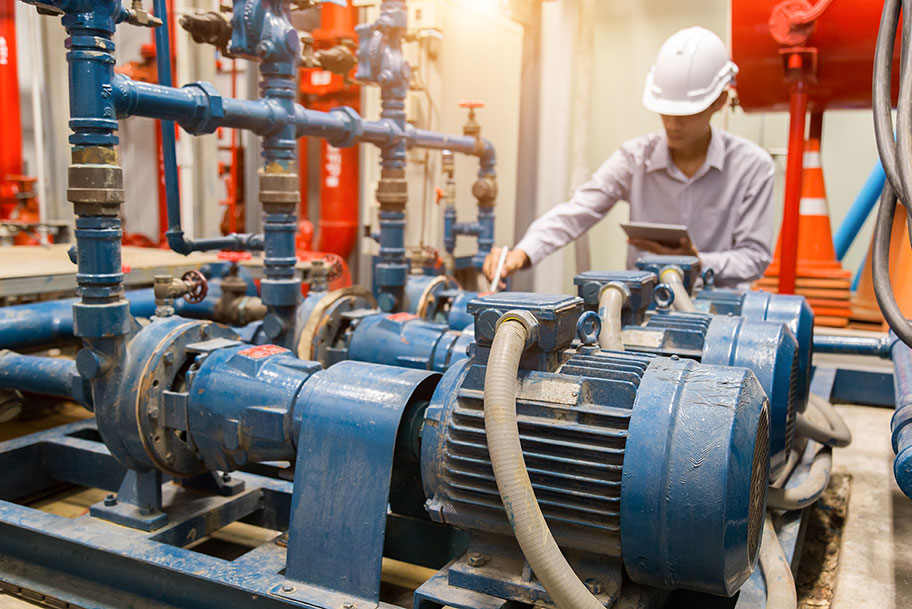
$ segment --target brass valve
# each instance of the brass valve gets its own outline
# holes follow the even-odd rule
[[[132,0],[131,7],[125,11],[127,16],[125,20],[129,24],[142,27],[158,27],[162,25],[162,20],[154,16],[143,8],[142,0]]]

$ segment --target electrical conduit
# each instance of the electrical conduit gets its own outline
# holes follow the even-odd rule
[[[624,351],[621,332],[622,323],[621,319],[623,310],[630,296],[629,290],[622,284],[615,282],[610,282],[602,288],[599,297],[598,313],[602,323],[598,339],[599,348],[608,350]]]
[[[561,609],[604,609],[603,605],[585,586],[576,575],[562,554],[549,529],[536,499],[522,453],[516,414],[516,386],[520,359],[530,333],[520,314],[509,313],[503,317],[495,335],[488,362],[484,390],[484,416],[488,447],[497,485],[508,517],[524,556],[554,603]]]

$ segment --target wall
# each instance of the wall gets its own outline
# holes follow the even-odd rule
[[[593,103],[590,118],[589,164],[594,170],[626,139],[661,128],[660,119],[642,107],[641,97],[646,75],[662,42],[678,29],[692,25],[701,25],[714,31],[727,41],[729,3],[725,0],[693,0],[685,3],[668,0],[598,0],[595,10],[595,53],[592,78]],[[822,156],[833,227],[838,226],[876,160],[871,111],[844,111],[825,114]],[[777,154],[784,151],[787,139],[787,116],[781,113],[749,115],[736,110],[728,119],[729,129],[750,139],[776,154],[777,184],[774,200],[777,228],[781,219],[784,156]],[[622,268],[627,244],[617,224],[627,218],[627,204],[620,204],[591,231],[592,268]],[[545,21],[543,46],[559,47],[572,45],[571,29]],[[845,259],[845,267],[854,271],[864,257],[872,225],[870,220]],[[573,248],[564,248],[564,290],[570,290],[576,268]],[[543,210],[560,202],[560,196],[541,203]],[[555,178],[566,185],[567,176],[558,171]],[[717,116],[715,125],[722,126],[725,117]],[[551,90],[552,97],[565,94]],[[549,95],[549,89],[543,88],[543,95]],[[544,155],[549,148],[542,146]]]

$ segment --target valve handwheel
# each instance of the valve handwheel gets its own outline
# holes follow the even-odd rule
[[[327,275],[327,281],[330,282],[335,281],[342,276],[342,263],[338,257],[333,255],[327,255],[322,259],[328,268]]]
[[[181,280],[187,284],[188,288],[188,292],[184,295],[184,299],[191,304],[198,304],[204,300],[208,292],[208,282],[203,274],[196,270],[190,270],[182,275]]]
[[[473,109],[481,108],[485,107],[485,102],[481,100],[464,100],[459,102],[459,107],[464,108]]]

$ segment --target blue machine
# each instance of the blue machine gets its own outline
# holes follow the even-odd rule
[[[792,332],[797,340],[799,352],[798,393],[800,400],[799,408],[803,410],[808,397],[811,374],[811,362],[813,351],[813,341],[814,313],[803,296],[774,294],[760,291],[744,292],[728,289],[712,287],[711,282],[705,282],[704,288],[696,293],[694,303],[699,310],[709,313],[721,315],[739,315],[751,321],[764,321],[785,324]]]
[[[454,560],[417,591],[415,607],[504,607],[500,598],[530,604],[548,600],[539,583],[529,578],[502,506],[487,453],[482,400],[487,360],[497,320],[509,311],[530,311],[540,323],[539,339],[521,358],[516,406],[525,459],[538,500],[553,534],[578,574],[607,607],[619,596],[624,567],[634,581],[662,588],[684,587],[730,596],[748,576],[756,558],[768,476],[768,416],[765,397],[752,372],[738,368],[709,366],[691,361],[601,351],[588,345],[570,349],[583,304],[575,297],[501,293],[472,301],[478,345],[477,357],[453,366],[444,376],[428,408],[422,442],[422,468],[427,510],[433,519],[471,531],[472,539],[467,555]],[[692,455],[701,454],[701,467],[693,468]]]
[[[692,296],[695,307],[702,312],[720,315],[738,315],[753,321],[763,321],[785,324],[794,334],[799,350],[798,393],[800,400],[799,408],[803,411],[807,401],[810,385],[813,342],[814,313],[803,296],[774,294],[761,291],[745,291],[723,288],[716,288],[713,284],[713,274],[711,270],[704,271],[702,288],[698,290],[696,281],[700,269],[699,258],[685,256],[645,256],[637,262],[639,268],[653,273],[657,277],[665,266],[676,266],[683,271],[685,287]]]
[[[474,340],[471,335],[451,330],[447,325],[426,320],[412,313],[385,313],[377,310],[370,292],[356,286],[330,292],[311,292],[298,309],[300,333],[297,354],[301,359],[316,360],[326,367],[341,361],[352,360],[442,372],[455,362],[467,357],[467,349]]]
[[[681,270],[684,286],[687,291],[692,294],[697,286],[698,281],[700,277],[701,263],[699,258],[694,256],[648,255],[641,258],[636,262],[638,270],[647,271],[653,274],[658,278],[665,267],[675,267]]]
[[[486,358],[496,319],[506,311],[523,310],[542,321],[538,342],[526,353],[517,400],[534,483],[551,526],[582,575],[599,580],[599,599],[617,600],[624,566],[634,581],[663,588],[682,587],[730,595],[749,576],[756,558],[768,475],[768,414],[762,390],[750,371],[671,359],[609,353],[585,345],[571,350],[583,304],[574,297],[509,294],[478,299],[472,306],[481,340],[476,358],[451,366],[442,379],[433,372],[348,361],[325,370],[279,346],[241,344],[230,329],[208,322],[168,316],[130,334],[116,377],[101,371],[90,384],[102,445],[88,422],[0,445],[0,579],[16,581],[15,572],[53,569],[57,577],[29,579],[30,588],[74,604],[85,594],[101,594],[101,606],[119,606],[136,597],[183,606],[378,606],[381,556],[410,558],[407,540],[421,536],[425,555],[437,548],[446,566],[416,593],[416,607],[452,606],[489,607],[508,601],[548,600],[539,583],[525,574],[492,480],[479,421]],[[184,547],[237,519],[288,532],[228,563]],[[118,491],[73,521],[16,503],[54,483],[54,479]],[[249,474],[216,475],[261,461],[293,462],[294,484]],[[74,377],[72,364],[60,370],[25,365],[37,375]],[[451,524],[471,532],[470,552],[465,555]],[[82,379],[91,376],[94,359],[84,355],[75,362]],[[23,363],[15,358],[0,385],[12,384]],[[702,456],[699,472],[691,466],[694,450]],[[655,444],[656,433],[672,440]]]
[[[612,281],[626,285],[631,295],[623,319],[623,342],[627,350],[668,356],[673,355],[692,358],[707,364],[739,366],[753,370],[770,400],[770,473],[775,478],[785,465],[794,435],[796,414],[801,406],[799,356],[797,343],[791,331],[781,323],[751,321],[745,317],[689,313],[657,312],[647,318],[646,310],[653,299],[655,276],[651,271],[607,271],[583,273],[574,280],[589,310],[597,311],[600,289]]]
[[[482,293],[463,290],[455,280],[444,275],[410,275],[406,287],[408,298],[408,312],[415,314],[426,320],[447,324],[452,330],[462,330],[467,327],[473,322],[473,318],[467,311],[468,303]]]

